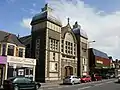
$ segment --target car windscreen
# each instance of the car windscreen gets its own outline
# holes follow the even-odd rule
[[[81,77],[84,78],[86,78],[86,76]]]
[[[15,78],[16,77],[11,77],[6,80],[10,81],[13,81]]]
[[[66,76],[65,79],[67,79],[71,78],[71,76]]]
[[[14,83],[25,83],[25,78],[15,78],[13,82]]]

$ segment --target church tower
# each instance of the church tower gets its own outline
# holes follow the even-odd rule
[[[44,82],[48,80],[60,80],[61,78],[61,56],[60,49],[61,33],[61,29],[62,25],[60,21],[55,15],[53,12],[53,11],[49,6],[47,3],[44,8],[43,7],[41,13],[38,14],[33,17],[32,19],[31,26],[32,24],[32,29],[31,33],[32,37],[32,56],[34,59],[35,57],[37,61],[36,70],[36,81]]]

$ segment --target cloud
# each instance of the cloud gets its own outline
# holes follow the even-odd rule
[[[36,7],[36,3],[33,3],[33,7]]]
[[[60,18],[64,26],[67,22],[67,17],[71,17],[70,18],[71,27],[73,25],[75,21],[78,21],[79,23],[82,27],[87,33],[89,38],[89,40],[95,40],[96,42],[91,44],[91,47],[95,48],[108,53],[108,55],[112,55],[115,58],[120,58],[120,52],[119,48],[120,44],[120,11],[110,12],[112,13],[107,14],[107,12],[98,10],[94,7],[92,7],[89,5],[84,3],[84,1],[78,0],[47,0],[47,1],[54,10],[53,12]]]
[[[13,3],[17,0],[6,0],[7,3]]]
[[[34,15],[41,12],[39,11],[41,10],[30,9],[29,10],[30,14]]]
[[[21,26],[23,27],[31,30],[31,25],[30,24],[32,19],[30,18],[23,18],[21,22],[20,23]]]

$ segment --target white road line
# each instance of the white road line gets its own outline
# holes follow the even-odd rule
[[[88,87],[79,88],[76,90],[81,90],[86,89],[92,87],[90,86],[86,86]]]
[[[102,83],[98,84],[94,85],[95,86],[99,86],[104,84]]]
[[[105,82],[108,83],[112,83],[114,81],[108,81],[110,82]]]
[[[50,89],[54,89],[52,88],[47,88]]]

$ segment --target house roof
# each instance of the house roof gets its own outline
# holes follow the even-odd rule
[[[75,34],[85,38],[88,39],[87,33],[82,29],[81,28],[80,24],[79,26],[77,22],[76,21],[74,26],[73,24],[73,31]]]
[[[9,33],[4,31],[0,31],[0,42],[6,42],[10,43],[15,44],[18,46],[25,47],[20,41],[16,35],[14,34]]]
[[[93,48],[92,47],[92,51],[95,56],[98,56],[104,58],[109,59],[107,54],[103,52]]]
[[[42,7],[42,12],[39,13],[35,15],[32,19],[31,26],[34,22],[44,19],[46,19],[57,24],[58,25],[62,26],[61,22],[59,18],[53,11],[49,6],[47,3],[43,9]]]
[[[32,35],[28,35],[28,36],[21,37],[20,40],[24,45],[30,44],[32,39],[31,36]]]

